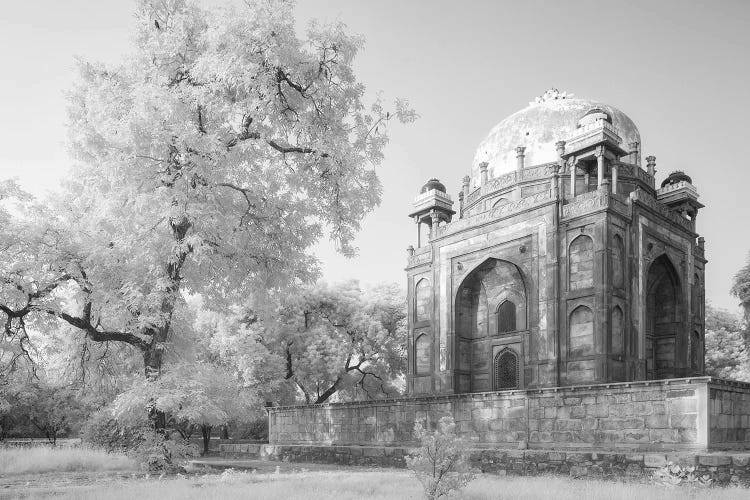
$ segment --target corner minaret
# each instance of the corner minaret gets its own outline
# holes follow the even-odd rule
[[[453,202],[451,198],[446,192],[445,186],[436,178],[432,178],[421,188],[420,193],[414,200],[414,207],[415,211],[408,215],[417,222],[418,230],[418,248],[423,245],[421,234],[421,226],[424,222],[430,229],[430,234],[433,236],[440,223],[447,223],[451,221],[455,212],[452,208]]]
[[[694,224],[697,217],[697,211],[705,206],[698,201],[698,193],[689,176],[682,171],[673,171],[662,183],[661,187],[657,192],[657,200],[665,205],[685,218],[690,220]]]

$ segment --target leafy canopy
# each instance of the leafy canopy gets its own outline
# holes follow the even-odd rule
[[[178,332],[174,322],[184,304],[184,293],[198,294],[217,309],[267,290],[310,280],[317,275],[316,260],[306,252],[326,231],[345,255],[356,252],[350,243],[363,217],[379,203],[381,188],[373,167],[380,163],[387,140],[386,125],[395,116],[406,123],[416,116],[403,101],[397,101],[391,114],[378,98],[368,109],[364,102],[364,86],[356,79],[351,65],[363,41],[346,33],[342,24],[311,23],[303,39],[295,31],[291,1],[248,2],[241,9],[206,9],[186,0],[138,0],[133,52],[116,66],[78,61],[79,80],[69,92],[69,146],[76,163],[60,193],[38,202],[8,183],[0,193],[0,318],[4,331],[0,354],[14,360],[29,356],[30,342],[27,328],[48,333],[64,322],[96,342],[124,342],[141,351],[148,376],[160,373],[164,351]]]

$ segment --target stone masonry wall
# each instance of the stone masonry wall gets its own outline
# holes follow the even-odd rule
[[[750,384],[727,381],[715,381],[709,385],[709,440],[711,448],[739,448],[750,449]]]
[[[517,450],[480,449],[470,452],[470,464],[484,473],[503,475],[527,475],[550,474],[609,479],[634,478],[648,478],[655,471],[671,462],[678,465],[695,467],[698,475],[708,474],[716,483],[750,486],[750,453],[636,453],[545,450]],[[405,457],[411,450],[405,447],[383,446],[272,445],[246,444],[220,444],[220,451],[224,458],[249,458],[267,460],[287,461],[404,468],[406,464]]]
[[[512,448],[558,449],[567,448],[642,450],[665,450],[722,448],[729,442],[734,447],[750,447],[750,441],[738,441],[750,436],[750,385],[728,389],[726,383],[707,377],[569,387],[396,399],[379,401],[275,408],[269,409],[270,444],[304,444],[404,446],[415,443],[413,432],[416,421],[433,428],[442,416],[451,416],[456,421],[458,434],[480,446]],[[709,387],[710,383],[715,396],[709,413]],[[717,438],[709,442],[709,418],[712,433]]]

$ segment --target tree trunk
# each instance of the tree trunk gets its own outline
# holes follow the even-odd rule
[[[201,425],[201,429],[203,437],[203,455],[205,456],[209,453],[210,435],[211,437],[212,426],[208,425]]]
[[[150,380],[154,380],[160,376],[163,358],[163,343],[166,339],[167,326],[150,331],[152,341],[143,352],[145,377]],[[164,432],[166,428],[166,416],[163,412],[153,407],[149,407],[148,417],[154,430],[160,433]]]
[[[227,425],[222,425],[220,428],[220,438],[226,440],[230,439],[229,438],[228,427]]]

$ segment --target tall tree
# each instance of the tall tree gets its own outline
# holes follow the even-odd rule
[[[0,203],[15,202],[15,207],[0,212],[0,312],[5,342],[14,341],[13,357],[29,352],[27,326],[42,332],[57,329],[62,321],[95,342],[121,342],[134,347],[142,357],[146,376],[152,378],[161,372],[166,346],[179,332],[175,325],[187,293],[198,293],[216,307],[238,301],[256,292],[314,278],[317,262],[306,252],[325,228],[346,255],[355,252],[350,243],[364,215],[379,203],[381,188],[373,168],[382,160],[388,120],[410,121],[416,116],[403,101],[397,101],[392,114],[377,99],[368,111],[363,103],[364,87],[356,79],[351,65],[363,41],[346,33],[342,24],[311,24],[303,40],[296,35],[291,1],[248,2],[240,10],[204,9],[186,0],[141,0],[137,2],[135,47],[131,55],[117,66],[78,61],[79,81],[68,94],[70,150],[77,163],[61,192],[39,203],[15,188],[0,190]]]
[[[746,318],[750,321],[750,254],[748,254],[748,258],[746,263],[735,275],[733,279],[733,284],[731,289],[731,293],[740,300],[740,304],[744,310]]]
[[[323,403],[334,397],[349,399],[373,399],[398,394],[402,388],[406,357],[405,346],[405,298],[398,285],[384,285],[362,290],[356,280],[332,285],[322,283],[283,296],[274,310],[259,315],[249,326],[266,351],[263,356],[248,356],[258,352],[259,344],[242,342],[247,334],[238,335],[229,330],[229,336],[223,338],[224,352],[235,357],[239,366],[251,365],[259,372],[273,373],[277,382],[281,384],[275,395],[277,400],[301,395],[303,401],[309,404]]]
[[[742,322],[740,318],[730,312],[707,305],[706,310],[706,370],[707,374],[721,378],[739,380],[750,381],[750,346],[745,336]]]

